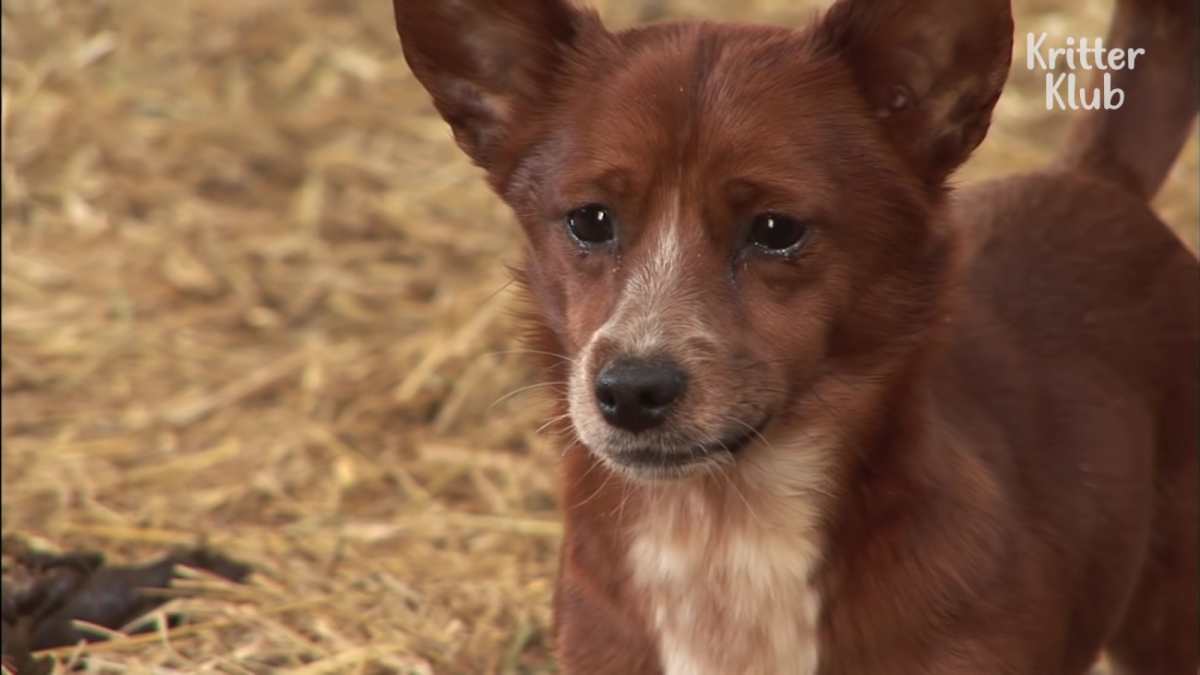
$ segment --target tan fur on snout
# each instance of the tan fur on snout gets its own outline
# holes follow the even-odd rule
[[[686,240],[688,229],[682,225],[681,194],[677,191],[666,200],[668,205],[642,236],[645,241],[610,317],[594,332],[583,347],[570,373],[569,414],[582,443],[612,467],[608,453],[638,447],[659,447],[665,452],[689,450],[673,439],[684,438],[692,445],[717,443],[730,433],[730,412],[720,394],[723,341],[706,314],[702,287],[697,283],[704,269],[688,263],[699,256],[700,242]],[[606,365],[617,358],[662,358],[679,365],[689,380],[681,406],[663,428],[636,436],[608,425],[600,415],[594,392],[594,380]]]

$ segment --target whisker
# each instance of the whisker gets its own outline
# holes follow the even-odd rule
[[[744,495],[738,487],[728,471],[720,470],[719,472],[735,495],[742,501],[751,517],[763,530],[767,529],[766,524],[761,520],[756,512]]]
[[[714,472],[721,475],[735,495],[742,501],[751,517],[764,529],[767,529],[765,524],[759,517],[744,495],[736,485],[729,472],[721,468]],[[740,420],[734,420],[736,421],[749,429],[761,438],[761,434],[748,424]],[[723,441],[718,441],[719,445],[728,452],[730,450]]]
[[[500,397],[485,409],[489,412],[498,405],[508,399],[524,392],[544,387],[557,386],[568,386],[569,383],[565,381],[552,381],[548,382],[536,383],[518,388]]]
[[[498,295],[506,290],[516,282],[516,278],[511,278],[492,293],[482,299],[479,303],[480,307],[495,299]]]
[[[491,356],[501,356],[513,354],[525,354],[547,356],[556,358],[568,363],[574,363],[575,359],[571,357],[553,352],[542,350],[517,348],[519,349],[510,349],[487,352],[481,355],[482,357]]]
[[[774,453],[775,449],[765,436],[757,429],[749,424],[739,419],[734,419],[735,422],[745,427],[755,436],[759,439],[767,446],[768,450]]]
[[[576,508],[581,507],[596,498],[606,487],[614,474],[610,471],[603,481],[591,495],[581,502],[574,505]],[[580,478],[580,482],[594,469],[598,462],[593,462],[592,466],[588,468]]]
[[[635,486],[631,486],[631,481],[627,480],[622,480],[622,493],[618,508],[617,521],[617,531],[619,532],[623,531],[623,515],[626,502],[628,501],[630,489],[639,489]]]
[[[570,413],[564,413],[550,417],[548,421],[535,430],[535,435],[541,433],[551,426],[570,417]],[[564,454],[566,449],[565,447]]]
[[[835,412],[833,407],[820,395],[815,386],[811,384],[807,388],[826,411],[839,429],[844,434],[848,434],[848,429],[839,416]]]

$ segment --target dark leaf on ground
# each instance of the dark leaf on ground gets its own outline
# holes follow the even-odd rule
[[[153,591],[171,588],[174,581],[180,578],[177,565],[207,572],[230,581],[240,583],[252,573],[250,567],[206,548],[178,549],[144,565],[128,566],[108,565],[103,555],[95,552],[56,554],[34,551],[17,540],[7,539],[3,542],[3,659],[5,666],[17,673],[48,673],[48,663],[38,663],[31,654],[38,651],[100,639],[94,634],[78,629],[74,622],[79,621],[113,630],[119,630],[167,602],[172,596]],[[168,615],[171,625],[179,618]],[[132,632],[145,632],[147,627]]]

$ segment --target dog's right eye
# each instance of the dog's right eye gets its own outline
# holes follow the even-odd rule
[[[615,235],[614,223],[611,213],[603,206],[592,204],[574,210],[567,214],[566,221],[567,228],[573,237],[581,243],[595,245],[611,241]]]
[[[794,218],[773,213],[765,213],[756,217],[752,223],[749,235],[750,242],[761,249],[772,254],[783,255],[795,253],[805,242],[812,229],[807,222]]]

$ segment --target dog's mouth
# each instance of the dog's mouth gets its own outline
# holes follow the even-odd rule
[[[686,477],[732,464],[748,445],[761,436],[761,428],[766,424],[748,428],[745,432],[736,436],[685,449],[675,449],[646,446],[609,452],[605,453],[606,459],[616,467],[638,477],[665,479]]]

